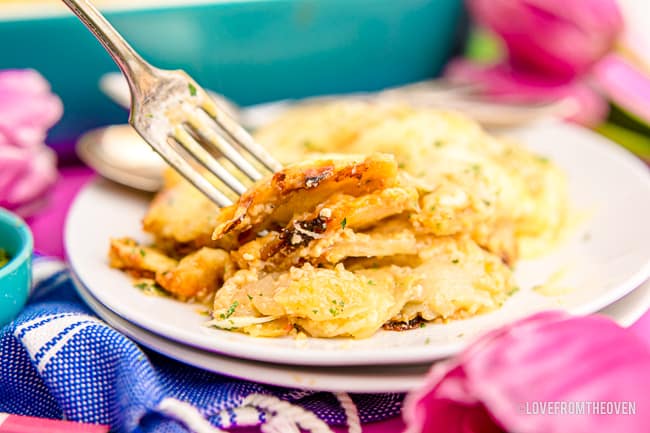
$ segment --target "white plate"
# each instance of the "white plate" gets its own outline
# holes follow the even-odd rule
[[[174,359],[213,372],[236,378],[272,385],[320,391],[363,393],[407,392],[421,384],[432,364],[335,367],[310,367],[290,365],[273,364],[227,357],[181,344],[157,335],[132,324],[113,313],[94,298],[77,279],[75,285],[79,294],[95,313],[112,327],[148,348]],[[629,326],[638,320],[650,307],[650,280],[638,288],[610,306],[599,312],[610,317],[623,326]]]
[[[256,338],[237,333],[207,328],[203,324],[207,318],[197,313],[197,307],[165,298],[148,296],[134,288],[128,276],[107,266],[109,237],[128,236],[147,241],[139,225],[147,205],[147,197],[101,181],[89,184],[78,196],[70,211],[66,225],[65,242],[70,263],[82,282],[99,301],[121,317],[141,327],[171,339],[203,349],[242,358],[301,365],[349,365],[415,363],[429,362],[455,353],[474,335],[540,309],[561,308],[576,314],[587,314],[600,310],[630,292],[650,276],[650,177],[646,166],[621,148],[587,130],[561,123],[548,123],[529,127],[516,133],[532,149],[551,158],[568,173],[572,206],[590,212],[590,217],[553,253],[541,259],[518,263],[516,276],[521,290],[495,312],[469,319],[402,332],[380,331],[371,338],[361,340],[343,339],[326,339]],[[573,289],[562,295],[548,298],[533,291],[532,287],[545,281],[562,270],[561,285]]]

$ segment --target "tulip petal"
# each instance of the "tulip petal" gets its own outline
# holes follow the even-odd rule
[[[40,74],[32,70],[6,70],[0,72],[0,145],[9,145],[25,147],[41,145],[44,141],[47,130],[51,127],[60,119],[63,110],[61,101],[57,96],[51,93],[49,84]]]
[[[50,92],[49,83],[34,70],[0,70],[0,207],[5,207],[25,215],[57,179],[56,160],[53,152],[43,144],[47,131],[62,115],[62,105],[60,99]]]
[[[520,71],[507,63],[486,66],[460,59],[450,62],[445,72],[446,77],[455,82],[479,85],[487,99],[502,102],[525,103],[542,103],[563,100],[567,102],[566,119],[587,126],[594,126],[602,122],[608,113],[608,104],[591,86],[581,81],[547,77]]]
[[[616,104],[635,116],[645,124],[650,126],[650,78],[641,72],[625,59],[621,56],[617,54],[610,54],[595,66],[593,73],[594,78],[601,87],[604,93]]]
[[[598,316],[572,317],[562,312],[544,312],[503,327],[482,337],[454,359],[435,365],[422,388],[409,395],[405,401],[404,414],[408,433],[435,431],[460,432],[469,424],[466,420],[481,421],[483,430],[465,431],[505,431],[523,433],[607,433],[614,432],[645,433],[650,422],[650,398],[646,392],[650,385],[650,349],[630,331],[620,327],[608,318]],[[571,402],[574,412],[586,403],[602,405],[606,411],[624,410],[635,411],[634,415],[612,414],[569,414]],[[546,414],[535,414],[531,407],[545,407]],[[436,430],[426,430],[435,424]]]
[[[52,150],[44,146],[32,148],[4,147],[0,146],[0,207],[8,208],[15,211],[23,216],[28,216],[18,211],[22,208],[27,208],[30,203],[39,199],[54,183],[58,177],[55,154]]]
[[[554,77],[574,78],[584,73],[614,46],[616,39],[623,29],[623,17],[615,0],[467,0],[469,10],[477,21],[501,36],[508,49],[511,63],[519,69]]]

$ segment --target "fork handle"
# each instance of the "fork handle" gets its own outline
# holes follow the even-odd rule
[[[142,86],[152,79],[154,79],[154,68],[139,55],[135,51],[89,0],[62,0],[68,7],[96,37],[101,43],[112,57],[127,79],[132,93],[136,92],[142,93]]]

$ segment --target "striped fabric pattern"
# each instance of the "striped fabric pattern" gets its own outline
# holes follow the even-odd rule
[[[0,331],[0,412],[72,420],[109,425],[113,432],[222,432],[233,427],[261,425],[266,433],[299,431],[330,432],[329,426],[348,425],[349,431],[360,431],[358,424],[383,420],[400,414],[403,396],[398,394],[360,395],[335,394],[278,388],[230,378],[185,365],[169,358],[144,349],[97,318],[78,297],[65,266],[52,258],[36,257],[34,261],[34,287],[28,305],[18,318]]]

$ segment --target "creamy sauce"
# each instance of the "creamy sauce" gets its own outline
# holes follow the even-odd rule
[[[550,297],[555,297],[568,294],[573,291],[573,289],[564,284],[563,281],[568,271],[568,267],[566,266],[555,272],[542,284],[533,287],[534,291],[542,295]]]

